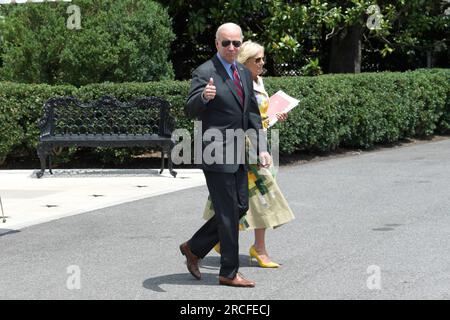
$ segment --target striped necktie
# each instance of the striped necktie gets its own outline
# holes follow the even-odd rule
[[[239,96],[241,105],[243,106],[244,100],[244,93],[242,85],[236,68],[232,63],[231,68],[233,76],[233,80],[236,90],[236,92],[238,95]]]

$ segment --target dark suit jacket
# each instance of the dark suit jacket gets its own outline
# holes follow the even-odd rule
[[[216,55],[194,70],[185,110],[186,115],[191,118],[195,118],[201,121],[202,130],[198,132],[203,135],[207,129],[217,129],[212,132],[215,139],[202,139],[202,152],[206,150],[205,154],[211,154],[218,157],[216,163],[208,163],[202,156],[202,170],[231,173],[236,171],[242,161],[242,149],[238,147],[243,141],[237,143],[236,139],[226,133],[227,129],[237,130],[242,129],[241,133],[253,128],[258,133],[262,126],[260,113],[253,89],[253,83],[250,71],[241,64],[237,63],[238,70],[242,83],[245,96],[243,106],[241,106],[233,81]],[[216,89],[216,97],[205,104],[201,95],[210,78],[213,78]],[[266,151],[266,140],[262,135],[258,135],[258,139],[263,139],[259,145],[259,152]],[[229,155],[232,149],[235,155]],[[197,135],[194,139],[200,139]],[[211,150],[217,151],[217,153],[211,152]],[[231,150],[230,145],[234,146]]]

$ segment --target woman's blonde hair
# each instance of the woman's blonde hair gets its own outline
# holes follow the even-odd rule
[[[249,58],[255,57],[260,51],[264,52],[264,47],[257,43],[250,40],[244,42],[241,46],[237,59],[239,63],[245,64]]]

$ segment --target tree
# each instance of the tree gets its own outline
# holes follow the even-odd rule
[[[386,15],[389,20],[389,27],[385,36],[380,38],[381,44],[384,48],[380,50],[381,54],[385,57],[391,55],[399,60],[403,57],[403,60],[410,65],[418,65],[421,67],[432,67],[436,65],[447,66],[450,59],[450,17],[448,13],[450,2],[449,0],[435,0],[431,1],[423,0],[402,0],[387,6],[388,8]],[[442,64],[438,64],[439,56],[442,60]]]
[[[311,0],[294,0],[228,1],[220,0],[213,2],[202,0],[195,1],[167,0],[159,0],[162,4],[166,5],[173,19],[177,38],[172,49],[172,59],[178,62],[175,66],[176,78],[189,78],[190,73],[195,66],[209,58],[215,51],[212,36],[220,23],[228,21],[235,22],[242,26],[246,39],[255,39],[265,46],[269,62],[266,66],[271,75],[290,74],[319,74],[323,71],[336,73],[416,68],[422,66],[420,58],[413,60],[407,58],[413,56],[418,57],[428,50],[436,54],[448,52],[448,41],[449,19],[444,13],[449,4],[440,0],[341,0],[337,1]],[[448,66],[447,60],[442,66]]]
[[[330,2],[336,13],[329,26],[333,28],[331,33],[332,45],[329,71],[337,73],[342,72],[358,72],[361,68],[361,60],[371,52],[376,52],[373,59],[382,62],[377,64],[373,70],[398,68],[398,66],[386,64],[382,67],[383,61],[393,53],[398,56],[402,56],[403,61],[401,69],[409,68],[404,63],[410,55],[418,55],[428,52],[438,53],[448,51],[449,29],[449,18],[444,14],[447,1],[436,0],[432,1],[426,0],[402,0],[398,1],[386,0],[373,1],[367,0],[354,0],[350,1],[340,1]],[[422,66],[420,61],[415,61],[410,67]],[[432,68],[433,64],[429,57],[427,66]]]
[[[30,3],[18,5],[1,6],[5,20],[2,27],[3,47],[2,57],[3,61],[0,73],[6,80],[31,83],[48,83],[52,84],[67,83],[78,85],[97,82],[110,81],[114,82],[159,80],[173,77],[173,69],[168,59],[171,42],[175,39],[171,27],[171,22],[166,10],[160,4],[145,0],[123,0],[119,1],[109,0],[98,1],[92,0],[76,0],[70,3],[81,7],[82,21],[81,30],[69,30],[66,26],[67,12],[67,3]]]

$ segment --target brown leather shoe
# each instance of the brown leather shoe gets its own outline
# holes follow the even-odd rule
[[[231,279],[225,277],[219,276],[219,283],[220,285],[224,285],[236,287],[255,287],[255,282],[243,278],[238,272],[235,277]]]
[[[194,255],[191,251],[187,242],[184,243],[179,246],[181,253],[185,256],[187,260],[186,261],[187,267],[189,271],[196,279],[200,280],[201,278],[201,274],[199,270],[198,263],[199,258]]]

